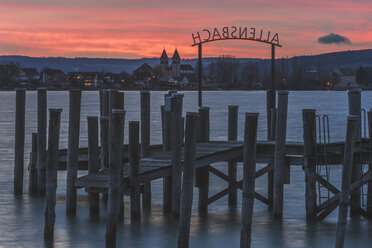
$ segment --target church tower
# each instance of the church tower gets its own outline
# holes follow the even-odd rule
[[[172,71],[174,76],[179,77],[180,75],[180,61],[181,59],[177,50],[176,48],[175,51],[172,57]]]
[[[162,65],[163,71],[166,71],[168,68],[168,63],[169,59],[165,50],[165,47],[161,55],[160,60],[160,65]]]

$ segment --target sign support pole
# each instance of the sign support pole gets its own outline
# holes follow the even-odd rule
[[[198,106],[201,107],[202,105],[202,45],[200,42],[198,45]]]

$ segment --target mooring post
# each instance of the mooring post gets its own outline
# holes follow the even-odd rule
[[[316,183],[316,118],[315,120],[316,110],[314,109],[303,109],[302,113],[303,123],[303,129],[304,151],[304,161],[303,168],[305,172],[305,181],[306,187],[305,194],[306,216],[306,221],[317,220]]]
[[[193,195],[193,190],[194,180],[196,145],[197,135],[198,113],[186,113],[186,123],[185,146],[185,156],[183,170],[183,175],[181,196],[180,215],[179,227],[178,244],[178,248],[185,248],[189,247],[189,242],[190,222],[192,209]]]
[[[47,117],[47,92],[45,88],[38,88],[37,91],[37,130],[38,134],[37,139],[37,177],[38,183],[37,181],[38,193],[41,195],[45,195],[46,170],[46,166],[47,154],[46,147]]]
[[[171,143],[171,98],[169,94],[165,94],[165,99],[164,97],[165,103],[164,108],[163,121],[164,125],[163,126],[163,151],[168,152],[166,151],[171,151],[172,148]],[[163,211],[166,212],[171,212],[172,208],[172,178],[171,176],[167,176],[163,178]]]
[[[24,138],[25,132],[25,105],[26,89],[22,88],[16,88],[16,100],[15,123],[15,149],[14,153],[15,157],[14,162],[15,160],[14,171],[14,194],[19,195],[23,194],[23,187],[24,165],[24,142],[25,136]]]
[[[120,208],[120,202],[122,198],[122,179],[123,175],[122,164],[122,151],[123,137],[124,135],[123,130],[125,111],[117,109],[112,109],[112,112],[110,116],[110,143],[109,148],[110,152],[109,167],[109,178],[108,201],[108,218],[107,222],[105,240],[106,238],[106,247],[116,247],[116,232],[118,219]]]
[[[196,169],[195,181],[195,185],[199,188],[199,197],[198,208],[201,213],[206,213],[208,209],[209,177],[209,170],[208,166]],[[199,107],[199,112],[198,135],[198,142],[209,142],[210,136],[210,121],[209,114],[210,110],[209,107]]]
[[[104,117],[100,117],[100,125],[101,149],[100,153],[101,165],[101,169],[109,168],[109,117],[107,116],[102,116]]]
[[[88,127],[88,174],[91,175],[97,173],[100,169],[98,149],[98,117],[93,116],[89,116],[87,117]],[[89,212],[91,217],[94,217],[99,216],[99,193],[93,193],[89,192],[88,194],[89,202]]]
[[[53,241],[54,237],[55,212],[56,198],[57,180],[58,158],[59,143],[60,125],[60,120],[62,109],[49,109],[49,123],[48,146],[47,156],[46,173],[46,196],[45,215],[44,236],[44,240],[49,242]]]
[[[140,202],[139,179],[139,121],[129,121],[129,156],[130,170],[129,174],[130,184],[130,205],[131,221],[140,220]]]
[[[346,138],[344,152],[344,163],[342,173],[342,182],[339,207],[338,222],[335,247],[338,248],[342,248],[344,244],[345,232],[347,221],[347,214],[349,202],[350,202],[349,197],[350,192],[349,189],[350,185],[352,182],[352,174],[353,166],[354,152],[355,142],[358,135],[358,116],[348,116],[347,121],[347,125]]]
[[[182,147],[182,132],[181,128],[182,124],[182,108],[183,98],[184,94],[176,93],[172,97],[172,124],[171,128],[172,132],[171,131],[172,137],[172,215],[175,217],[179,217],[180,205],[181,188],[182,170],[181,153]]]
[[[360,129],[361,123],[361,89],[352,89],[348,91],[349,114],[350,115],[357,116],[358,120],[357,121],[357,132],[355,141],[360,143],[361,137]],[[360,213],[361,203],[361,188],[359,187],[351,192],[350,197],[350,216],[359,216],[361,212]],[[352,179],[352,183],[358,180],[362,175],[360,162],[354,158],[353,162]],[[356,148],[360,147],[358,144]]]
[[[268,172],[268,206],[269,210],[272,210],[273,209],[273,205],[274,185],[274,169],[273,169],[269,171]],[[276,108],[272,108],[271,111],[271,115],[270,122],[271,122],[270,126],[270,130],[268,140],[273,141],[275,141],[276,137],[276,115],[277,111]],[[272,162],[271,165],[273,164]]]
[[[68,141],[67,164],[67,172],[66,195],[66,214],[69,216],[75,216],[76,212],[76,201],[77,203],[76,189],[73,182],[77,179],[78,161],[79,137],[80,125],[80,120],[81,98],[81,89],[73,89],[69,91],[69,126]]]
[[[274,171],[274,192],[273,215],[274,219],[282,219],[283,215],[283,192],[284,174],[285,156],[286,134],[287,120],[288,98],[288,91],[278,91],[278,105],[276,125],[276,139],[275,148]]]
[[[140,92],[141,118],[141,157],[148,157],[150,154],[150,91],[146,90],[144,90]],[[144,208],[151,208],[151,181],[147,181],[149,182],[144,183],[144,189],[142,195],[142,203]]]
[[[37,194],[37,170],[36,166],[37,160],[37,133],[32,133],[32,148],[30,154],[30,162],[28,167],[29,173],[29,178],[28,191],[30,195],[34,195]]]
[[[370,147],[369,151],[370,153],[369,172],[367,173],[372,173],[372,113],[370,110],[368,113],[368,127],[369,139]],[[367,218],[372,218],[372,182],[370,182],[368,183],[367,196]]]
[[[242,208],[242,217],[240,245],[241,248],[246,248],[250,247],[251,243],[251,235],[252,223],[253,209],[255,194],[255,182],[256,160],[256,147],[257,133],[258,119],[259,113],[246,113],[245,120],[244,144],[243,155],[243,167]]]
[[[228,106],[228,140],[231,141],[236,141],[237,139],[238,125],[238,110],[239,106],[235,106],[232,105]],[[229,186],[230,190],[229,194],[228,199],[229,206],[234,207],[236,206],[237,202],[237,190],[232,183],[229,182]],[[235,160],[232,160],[228,161],[228,174],[229,178],[235,181],[236,181],[237,165]]]

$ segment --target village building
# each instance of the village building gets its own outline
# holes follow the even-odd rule
[[[338,88],[344,88],[357,87],[356,80],[356,76],[353,70],[349,68],[337,68],[337,67],[330,73],[332,83]]]

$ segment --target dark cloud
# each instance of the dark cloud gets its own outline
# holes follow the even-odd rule
[[[346,37],[342,36],[338,34],[332,33],[329,34],[318,38],[318,42],[322,44],[351,44],[351,41]]]

